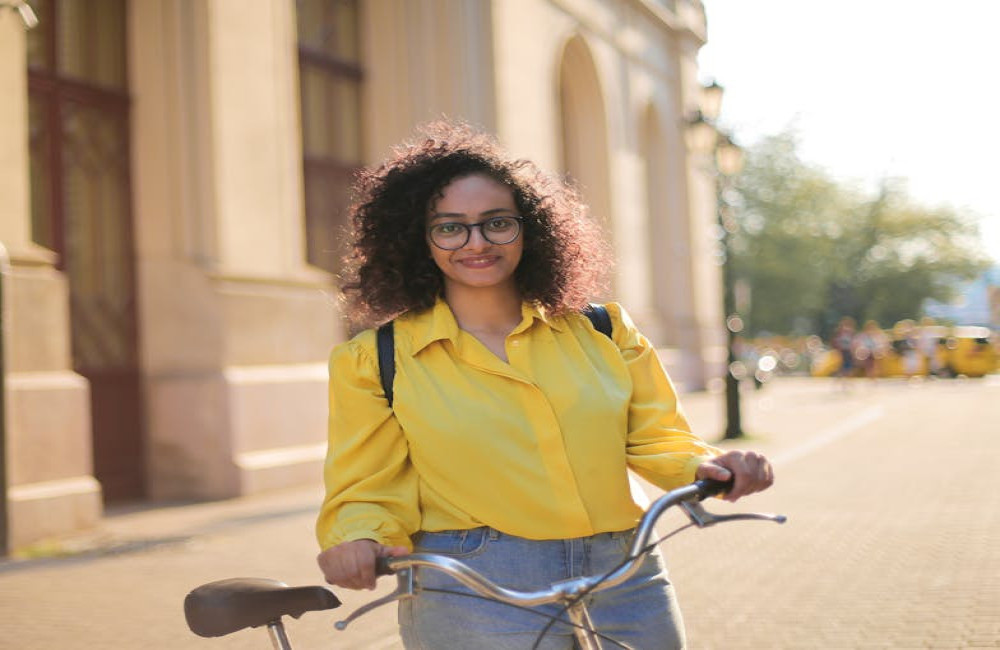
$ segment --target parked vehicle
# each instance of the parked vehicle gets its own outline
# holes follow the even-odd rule
[[[950,335],[946,338],[944,346],[945,364],[949,373],[953,375],[963,375],[971,377],[980,377],[1000,369],[1000,354],[988,328],[984,327],[963,326],[954,328]]]
[[[879,377],[942,376],[952,377],[956,376],[981,377],[1000,369],[1000,357],[994,337],[988,328],[976,326],[959,326],[951,327],[935,325],[915,326],[912,321],[902,321],[886,333],[891,344],[874,359],[873,376]],[[834,376],[840,370],[841,360],[839,352],[827,348],[813,354],[810,370],[812,377]],[[857,365],[852,375],[862,376],[861,363]]]

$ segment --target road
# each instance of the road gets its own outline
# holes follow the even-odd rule
[[[771,446],[779,478],[772,491],[747,500],[747,506],[786,513],[790,522],[781,528],[742,522],[680,538],[670,552],[675,582],[684,595],[692,648],[941,648],[1000,647],[1000,493],[994,484],[1000,453],[1000,378],[990,376],[983,381],[860,383],[847,394],[805,390],[793,403],[771,404],[782,412],[755,412],[764,450]]]
[[[1000,376],[981,380],[852,382],[843,385],[831,380],[786,379],[744,395],[745,425],[752,437],[733,446],[761,449],[775,461],[778,479],[773,489],[738,503],[739,509],[777,511],[789,516],[787,525],[743,521],[705,530],[685,531],[662,546],[685,612],[691,649],[963,648],[1000,646],[1000,492],[994,484],[1000,453]],[[0,647],[36,650],[77,648],[248,649],[270,647],[263,631],[244,631],[223,639],[195,638],[184,625],[181,603],[186,592],[201,582],[232,576],[271,576],[297,585],[316,582],[311,525],[320,490],[308,489],[256,498],[111,513],[98,537],[78,543],[80,554],[62,559],[0,562],[0,608],[5,618]],[[289,625],[289,637],[302,648],[398,648],[391,607],[342,633],[333,631],[331,614],[309,614]],[[695,393],[684,398],[696,429],[721,432],[721,396]],[[350,608],[378,594],[341,594]],[[738,509],[718,502],[719,511]]]

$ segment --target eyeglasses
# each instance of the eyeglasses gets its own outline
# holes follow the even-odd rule
[[[463,247],[468,243],[473,228],[478,227],[483,237],[486,241],[495,245],[504,245],[512,242],[519,236],[523,218],[518,216],[501,216],[490,218],[481,222],[469,224],[458,222],[445,222],[435,224],[428,229],[429,239],[437,247],[444,250],[457,250]]]

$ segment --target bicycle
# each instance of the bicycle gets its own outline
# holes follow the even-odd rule
[[[563,611],[551,618],[538,637],[538,643],[556,622],[572,625],[578,645],[585,650],[601,650],[603,640],[625,647],[595,630],[584,602],[585,595],[613,587],[626,581],[638,570],[641,558],[664,540],[692,526],[703,528],[727,521],[742,520],[762,520],[783,523],[787,520],[783,515],[760,513],[713,514],[705,510],[700,502],[708,497],[724,493],[731,484],[704,479],[663,494],[645,512],[635,531],[626,556],[617,567],[601,575],[577,577],[555,583],[545,590],[524,592],[499,586],[458,560],[447,556],[419,553],[401,557],[380,558],[375,571],[380,575],[396,574],[398,588],[390,594],[363,605],[334,626],[343,631],[351,622],[381,606],[395,601],[419,596],[421,589],[418,567],[442,571],[483,597],[526,609],[545,604],[559,604]],[[324,586],[291,587],[277,580],[254,578],[236,578],[207,583],[192,590],[185,599],[184,606],[187,623],[192,632],[204,637],[224,636],[242,629],[266,626],[274,650],[292,650],[281,619],[286,615],[297,619],[306,612],[333,609],[342,604],[332,591]],[[661,515],[674,505],[680,507],[691,521],[651,543],[655,524]]]

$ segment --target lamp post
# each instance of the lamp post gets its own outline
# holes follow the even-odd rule
[[[716,123],[721,105],[723,87],[714,82],[703,87],[701,109],[688,120],[689,145],[695,151],[710,155],[712,161],[711,170],[714,177],[719,233],[723,296],[723,306],[726,330],[727,360],[725,377],[726,423],[724,438],[733,439],[743,437],[740,407],[739,381],[740,365],[737,360],[735,346],[737,334],[743,330],[744,322],[737,312],[735,301],[734,280],[731,253],[731,238],[737,227],[731,205],[725,200],[733,176],[741,171],[743,163],[743,152],[732,140],[729,134],[719,129]]]

